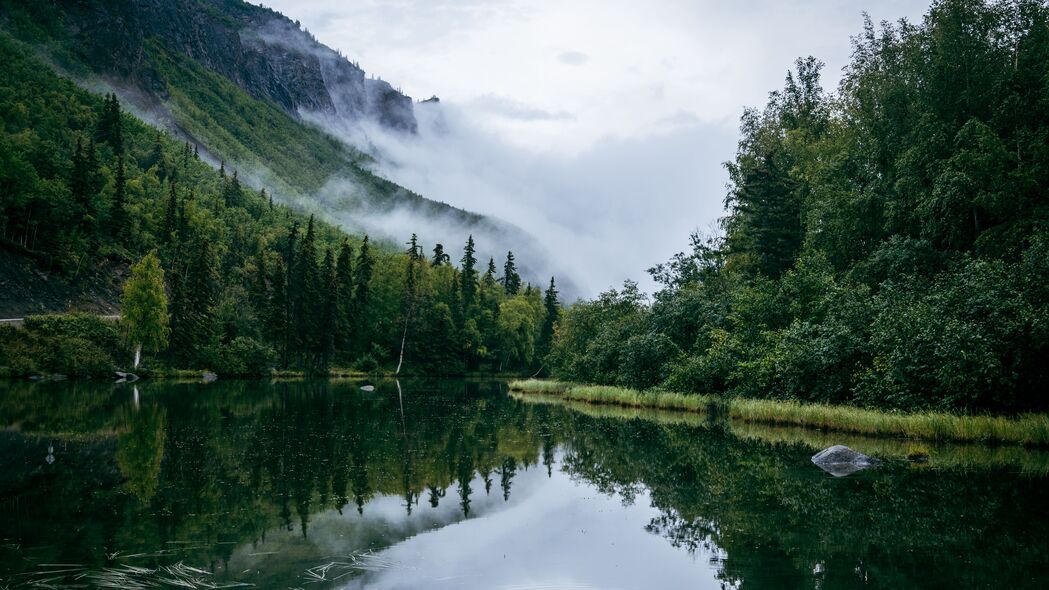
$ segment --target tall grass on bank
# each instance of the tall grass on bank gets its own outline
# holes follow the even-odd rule
[[[797,426],[875,436],[900,436],[917,439],[1022,444],[1033,446],[1049,446],[1049,414],[1028,414],[1013,418],[994,416],[974,416],[943,413],[907,413],[887,412],[853,407],[783,401],[719,397],[676,393],[658,390],[644,391],[608,386],[577,385],[563,382],[529,380],[512,382],[509,387],[512,391],[558,395],[564,399],[592,403],[696,412],[718,412],[742,422]]]

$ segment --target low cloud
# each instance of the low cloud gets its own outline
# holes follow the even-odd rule
[[[376,155],[376,172],[425,196],[512,223],[534,236],[545,252],[537,252],[531,263],[549,267],[549,272],[579,285],[568,295],[589,297],[626,279],[639,280],[643,286],[653,287],[643,270],[686,247],[689,232],[719,214],[726,177],[720,163],[733,144],[733,137],[718,127],[685,120],[642,138],[611,138],[573,156],[533,151],[512,143],[479,123],[474,108],[441,102],[417,104],[418,136],[391,133],[372,123],[330,131]],[[376,217],[376,229],[404,233],[401,223],[414,223],[420,228],[418,218],[394,216],[386,220]],[[532,254],[515,250],[518,260],[528,263]]]
[[[481,113],[518,121],[564,121],[573,120],[577,117],[571,113],[564,111],[553,112],[509,98],[490,94],[486,94],[469,101],[468,107],[475,112]]]

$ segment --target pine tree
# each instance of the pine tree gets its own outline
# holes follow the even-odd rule
[[[353,267],[353,251],[347,240],[343,240],[340,246],[336,267],[336,287],[338,295],[336,310],[336,318],[335,347],[337,351],[347,351],[352,343],[352,303],[354,286]]]
[[[114,154],[123,154],[123,136],[121,111],[119,102],[115,94],[106,94],[103,100],[103,107],[96,125],[95,139],[100,142],[109,145],[112,149]]]
[[[126,208],[126,173],[123,153],[118,153],[116,175],[114,185],[114,193],[110,216],[114,234],[120,242],[123,242],[127,235],[127,230],[128,218]]]
[[[431,266],[438,267],[450,263],[450,256],[444,252],[443,244],[437,243],[433,250],[433,256],[431,260]]]
[[[356,343],[357,353],[363,353],[369,350],[371,342],[368,318],[370,298],[370,286],[374,265],[374,260],[370,252],[369,237],[365,235],[359,252],[354,270],[354,283],[352,307],[353,333]]]
[[[332,250],[328,248],[325,253],[324,260],[322,264],[320,276],[323,289],[322,300],[320,330],[320,368],[326,372],[329,366],[330,360],[335,348],[335,340],[337,332],[338,304],[340,298],[335,257]]]
[[[315,242],[315,222],[311,215],[304,237],[299,244],[291,274],[290,291],[292,306],[292,320],[294,328],[296,348],[307,368],[312,368],[313,355],[320,349],[320,324],[322,317],[322,303],[320,279]]]
[[[223,185],[222,198],[226,207],[237,207],[243,205],[243,194],[241,185],[238,176],[238,172],[235,170],[231,178],[225,181]]]
[[[162,233],[162,238],[169,243],[173,242],[176,238],[178,222],[179,205],[176,184],[172,181],[169,185],[169,193],[166,205]]]
[[[281,366],[288,366],[290,349],[289,344],[291,334],[289,315],[289,300],[287,290],[287,273],[283,257],[277,256],[275,262],[273,270],[270,276],[271,284],[271,295],[269,301],[269,311],[267,315],[267,325],[269,329],[271,341],[274,343],[281,358]]]
[[[497,270],[494,262],[494,258],[490,257],[485,274],[483,276],[481,281],[485,288],[489,289],[493,287],[497,284],[496,275]]]
[[[554,279],[552,276],[549,287],[544,293],[544,309],[545,313],[544,320],[537,345],[538,359],[543,359],[549,351],[551,343],[553,338],[554,328],[560,316],[560,304],[558,300],[558,292],[556,288]]]
[[[149,162],[151,167],[154,166],[157,168],[157,179],[161,182],[167,181],[169,172],[164,152],[161,133],[158,131],[155,137]]]
[[[172,333],[172,346],[184,363],[199,363],[206,361],[205,354],[213,343],[215,331],[214,322],[214,308],[217,297],[218,277],[214,265],[212,249],[205,239],[197,239],[185,250],[189,258],[185,271],[184,288],[184,298],[185,304],[179,324],[179,334]]]
[[[504,264],[504,271],[502,280],[506,294],[511,296],[519,294],[521,286],[521,278],[516,268],[514,256],[512,251],[508,251],[506,261]]]
[[[469,315],[470,310],[476,301],[477,283],[477,272],[475,266],[477,261],[475,255],[475,245],[471,234],[467,242],[461,262],[460,288],[462,300],[461,302],[464,314]]]
[[[72,159],[69,186],[70,193],[75,209],[75,217],[79,219],[88,214],[90,203],[90,186],[88,164],[82,141],[78,136]]]
[[[412,262],[422,259],[422,250],[418,243],[417,234],[413,233],[407,245],[409,246],[406,252]]]

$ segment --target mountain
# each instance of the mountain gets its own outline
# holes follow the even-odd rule
[[[511,224],[430,200],[371,172],[373,157],[329,134],[309,121],[326,120],[348,127],[367,119],[390,129],[412,135],[416,128],[412,99],[382,80],[369,77],[361,67],[320,43],[296,23],[275,11],[236,0],[105,0],[60,2],[0,2],[0,26],[15,38],[36,48],[55,68],[84,87],[99,92],[115,91],[128,111],[197,145],[204,160],[236,170],[248,185],[269,190],[279,200],[319,215],[354,232],[365,233],[400,244],[413,230],[427,243],[442,242],[453,248],[473,232],[483,255],[498,256],[508,250],[532,252],[533,268],[543,268],[544,251],[533,238]]]

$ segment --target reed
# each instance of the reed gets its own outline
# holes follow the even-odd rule
[[[591,403],[694,412],[717,411],[742,422],[794,426],[874,436],[892,436],[939,441],[958,441],[1049,446],[1049,414],[1027,414],[1016,417],[956,414],[941,412],[908,413],[890,412],[847,406],[803,403],[790,401],[716,397],[655,390],[642,391],[610,386],[580,385],[556,381],[527,380],[510,382],[510,389],[517,392],[556,395],[567,400]]]

